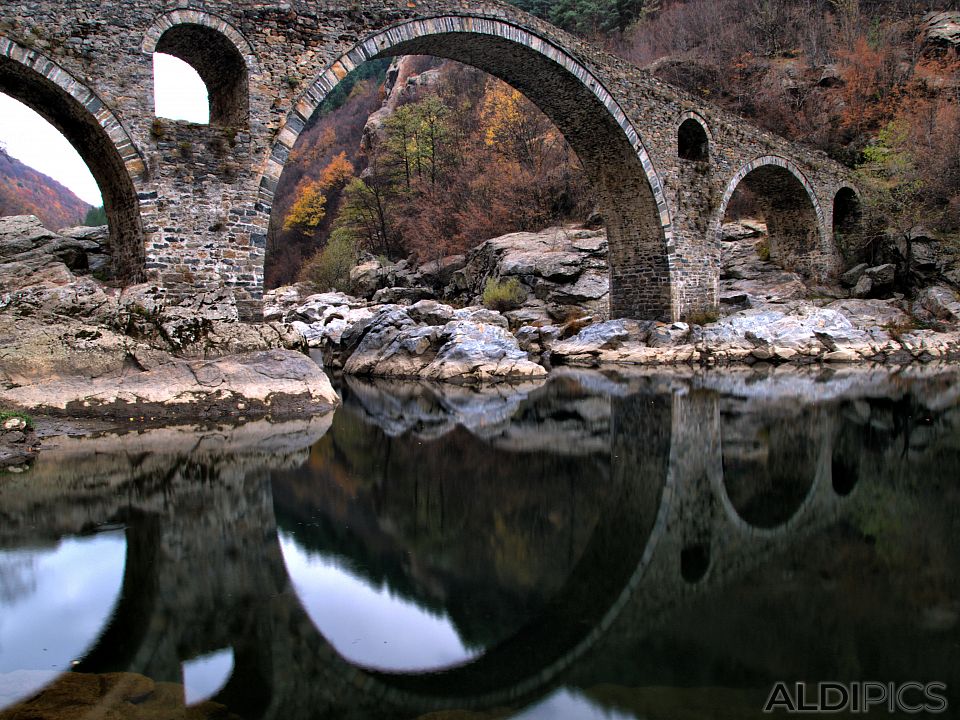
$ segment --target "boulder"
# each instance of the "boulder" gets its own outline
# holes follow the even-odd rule
[[[851,292],[852,297],[860,299],[869,298],[873,292],[874,288],[873,280],[868,275],[864,274],[859,279]]]
[[[842,274],[840,278],[841,284],[847,287],[855,287],[869,266],[865,263],[861,263],[851,268]]]
[[[302,295],[301,288],[297,285],[283,286],[265,292],[263,299],[263,320],[269,322],[283,320],[290,310],[300,304]]]
[[[370,259],[354,267],[350,273],[351,290],[360,297],[372,297],[375,292],[382,287],[386,276],[384,265],[377,259]]]
[[[420,300],[434,298],[434,293],[428,288],[419,286],[417,287],[393,287],[383,288],[375,292],[372,300],[373,304],[411,304]]]
[[[18,409],[55,415],[128,417],[148,415],[152,417],[215,416],[243,410],[243,414],[270,414],[274,416],[324,412],[338,405],[339,398],[322,369],[302,354],[285,350],[272,350],[225,357],[210,361],[175,361],[151,371],[129,372],[121,377],[95,378],[76,376],[45,380],[0,391],[0,402]]]
[[[874,289],[877,290],[884,290],[893,286],[896,278],[896,267],[892,262],[878,266],[868,268],[864,271],[864,275],[872,280]]]
[[[18,264],[27,273],[37,271],[56,263],[62,263],[75,273],[86,274],[97,271],[101,279],[109,279],[110,258],[109,251],[109,233],[106,227],[70,228],[56,233],[45,228],[37,217],[29,216],[0,217],[0,257],[4,262]],[[3,287],[10,286],[0,279]]]
[[[949,323],[955,323],[960,322],[960,301],[955,291],[945,286],[930,286],[919,293],[915,302],[915,314],[921,315],[926,314],[936,320]]]
[[[544,368],[530,361],[513,336],[501,326],[455,318],[444,325],[421,325],[402,308],[388,306],[371,318],[354,350],[344,364],[344,371],[349,374],[388,377],[418,377],[453,382],[482,382],[542,377],[547,373]],[[414,312],[419,319],[439,319],[447,311],[421,306]]]
[[[771,310],[748,310],[725,318],[703,329],[703,343],[711,349],[738,348],[751,347],[751,354],[758,359],[792,359],[798,355],[813,357],[819,356],[826,350],[834,351],[839,347],[850,347],[870,353],[871,336],[858,328],[842,313],[834,309],[800,306],[789,311]]]
[[[556,227],[535,233],[513,233],[489,240],[476,247],[468,254],[463,268],[454,272],[442,296],[463,303],[479,303],[488,280],[493,277],[505,283],[515,279],[528,294],[519,311],[530,308],[531,312],[515,321],[519,325],[567,315],[576,307],[592,315],[604,316],[608,314],[609,284],[606,259],[607,241],[605,232],[577,228]]]
[[[466,266],[467,258],[465,254],[457,254],[421,264],[417,269],[416,278],[417,284],[425,285],[440,290],[448,283],[455,272],[461,270]]]

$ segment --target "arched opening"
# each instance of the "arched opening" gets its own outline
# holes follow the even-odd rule
[[[35,215],[50,230],[54,231],[83,224],[89,218],[92,224],[105,225],[103,213],[92,212],[103,205],[102,193],[84,161],[62,134],[28,106],[4,94],[0,95],[0,216]]]
[[[767,243],[758,245],[758,252],[762,259],[772,261],[785,270],[795,272],[807,278],[821,279],[835,270],[823,255],[821,244],[821,212],[807,183],[797,171],[781,160],[772,158],[757,160],[747,165],[731,182],[721,208],[723,224],[749,219],[761,220],[766,226]]]
[[[32,57],[27,65],[2,52],[5,44],[17,48],[11,41],[0,38],[0,92],[22,103],[37,113],[59,131],[80,155],[98,185],[102,195],[104,212],[110,231],[111,280],[117,284],[124,285],[141,281],[144,271],[144,243],[138,196],[131,173],[142,175],[144,166],[138,152],[118,121],[95,94],[61,68],[41,55],[20,50],[16,57]]]
[[[683,160],[703,162],[709,160],[709,139],[703,125],[694,118],[687,118],[680,126],[678,130],[678,157]]]
[[[705,543],[699,543],[684,547],[681,551],[680,563],[681,567],[681,575],[685,582],[692,584],[699,582],[706,574],[710,566],[710,545]]]
[[[402,55],[424,55],[454,60],[483,71],[509,84],[533,103],[553,123],[576,153],[594,190],[606,224],[609,243],[610,316],[672,319],[675,302],[667,235],[671,223],[660,183],[638,136],[620,108],[588,70],[558,48],[515,27],[484,19],[449,17],[408,23],[367,39],[337,61],[310,86],[288,118],[286,128],[279,136],[261,184],[261,204],[269,213],[283,169],[303,128],[308,126],[314,111],[341,81],[345,74],[365,61]]]
[[[247,126],[249,109],[248,70],[244,58],[231,40],[224,34],[202,24],[186,23],[172,26],[161,35],[152,52],[172,56],[181,60],[194,69],[206,88],[209,105],[209,123],[217,126],[238,128]]]
[[[154,93],[155,113],[157,117],[190,122],[200,124],[208,124],[210,119],[209,94],[201,77],[189,64],[171,55],[157,52],[153,54],[154,74]]]
[[[835,195],[833,203],[833,230],[834,240],[843,256],[847,258],[854,254],[859,245],[857,234],[861,231],[862,209],[859,197],[853,189],[848,187],[842,187]]]

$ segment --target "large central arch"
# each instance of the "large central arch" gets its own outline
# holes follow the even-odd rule
[[[586,66],[558,46],[528,30],[500,20],[468,16],[443,16],[405,22],[374,34],[351,49],[320,74],[299,99],[275,141],[260,184],[259,210],[269,214],[283,168],[302,130],[321,103],[346,74],[367,60],[400,55],[431,55],[459,61],[494,75],[522,92],[550,118],[577,153],[600,198],[609,236],[611,315],[671,319],[679,312],[673,290],[675,269],[671,222],[662,184],[640,136],[610,92]]]

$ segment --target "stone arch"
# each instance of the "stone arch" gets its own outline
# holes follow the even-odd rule
[[[531,99],[562,132],[580,158],[601,199],[610,240],[611,315],[667,319],[675,317],[679,311],[674,282],[676,261],[670,215],[661,182],[640,136],[614,97],[589,69],[560,47],[518,26],[497,19],[465,16],[444,16],[404,22],[366,38],[330,65],[299,98],[274,143],[260,184],[259,211],[269,216],[282,170],[300,134],[319,105],[345,75],[365,61],[395,55],[431,55],[461,61],[503,79]]]
[[[137,147],[119,120],[94,91],[40,52],[23,47],[11,39],[0,36],[0,91],[26,104],[57,128],[74,147],[83,159],[100,187],[111,234],[113,272],[115,279],[123,285],[140,281],[143,277],[145,258],[143,228],[135,183],[146,179],[146,165]]]
[[[703,118],[697,113],[691,111],[684,113],[681,117],[677,132],[677,156],[682,160],[705,162],[709,160],[711,139],[707,124]]]
[[[670,518],[676,515],[680,481],[674,467],[676,449],[669,429],[674,411],[672,398],[657,394],[639,393],[614,400],[612,442],[616,459],[611,478],[617,489],[602,520],[595,528],[581,556],[561,590],[528,625],[475,658],[440,671],[408,672],[382,671],[358,665],[339,656],[308,618],[294,591],[286,617],[302,627],[311,627],[299,655],[305,658],[323,658],[331,676],[363,678],[364,693],[386,698],[392,706],[406,708],[412,716],[435,710],[495,708],[544,694],[556,683],[559,676],[601,640],[627,608],[668,541]],[[661,428],[650,444],[640,447],[635,437],[652,428]],[[270,554],[282,557],[278,541]],[[286,717],[281,712],[271,717]]]
[[[826,230],[825,216],[814,188],[796,164],[780,156],[761,156],[744,165],[734,176],[728,184],[715,219],[712,235],[714,248],[719,247],[721,226],[731,199],[741,184],[755,194],[768,226],[771,258],[785,269],[798,272],[806,277],[822,282],[836,271],[835,253]]]
[[[227,127],[246,127],[249,122],[249,76],[251,71],[256,72],[258,65],[257,57],[251,45],[238,30],[220,17],[196,10],[180,9],[161,15],[147,31],[142,44],[143,53],[151,54],[156,52],[172,55],[184,61],[196,70],[208,90],[211,124]]]

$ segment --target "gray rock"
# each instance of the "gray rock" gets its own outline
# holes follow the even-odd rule
[[[466,320],[471,322],[492,325],[500,327],[504,329],[508,329],[510,325],[509,320],[502,314],[496,311],[483,307],[474,306],[455,310],[453,314],[454,318],[458,320]]]
[[[636,322],[621,319],[597,323],[584,328],[574,337],[556,344],[550,349],[555,353],[567,355],[573,355],[596,352],[601,349],[615,349],[630,338],[635,329]]]
[[[415,303],[408,308],[407,313],[415,322],[427,325],[444,325],[454,318],[454,309],[448,305],[442,304],[435,300],[422,300]]]
[[[387,271],[382,263],[376,259],[372,259],[358,265],[351,270],[350,277],[351,289],[356,295],[366,298],[372,297],[377,290],[383,287],[386,281]]]
[[[17,408],[56,414],[115,416],[126,417],[145,414],[153,416],[196,416],[210,413],[221,415],[229,408],[234,411],[238,402],[245,403],[244,414],[270,413],[276,415],[327,411],[341,402],[322,369],[302,354],[293,351],[275,350],[221,358],[213,361],[175,361],[155,370],[108,378],[71,377],[49,380],[0,391],[0,401]]]
[[[604,298],[609,296],[609,273],[592,270],[587,270],[580,275],[576,282],[571,285],[561,285],[549,295],[549,299],[554,302],[576,303]]]
[[[431,299],[434,295],[433,291],[425,287],[390,287],[388,288],[383,288],[375,292],[372,300],[373,304],[411,304],[424,299]]]
[[[960,12],[954,11],[945,11],[941,12],[932,12],[924,16],[922,27],[925,41],[930,44],[957,48],[960,44]]]
[[[894,284],[896,277],[896,266],[889,263],[882,265],[869,268],[864,271],[864,275],[868,277],[872,280],[875,291],[885,289],[890,287]]]
[[[725,242],[734,242],[746,239],[759,237],[766,234],[766,225],[748,220],[723,224],[721,228],[721,240]]]
[[[934,286],[923,289],[919,294],[915,304],[921,309],[937,320],[950,323],[960,322],[960,302],[955,291],[945,286]]]
[[[453,320],[442,326],[419,326],[402,308],[392,308],[380,312],[371,319],[362,338],[344,364],[344,371],[349,374],[385,377],[416,377],[455,382],[484,382],[497,380],[542,377],[547,373],[542,367],[529,361],[513,336],[502,327],[466,320]]]
[[[855,287],[869,266],[864,262],[853,267],[842,274],[840,278],[841,283],[846,287]]]
[[[865,274],[860,277],[851,293],[854,298],[862,299],[870,297],[874,289],[874,283],[871,277]]]

